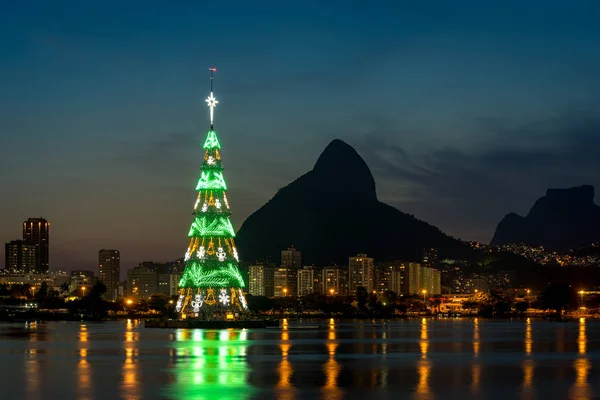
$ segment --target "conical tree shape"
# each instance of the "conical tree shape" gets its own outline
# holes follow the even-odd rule
[[[188,234],[190,242],[184,257],[185,266],[182,278],[179,283],[180,295],[176,308],[178,312],[188,315],[215,311],[216,309],[238,311],[247,309],[242,289],[245,285],[238,269],[239,258],[234,240],[235,232],[230,219],[230,209],[226,194],[227,187],[223,174],[220,151],[220,145],[215,131],[210,129],[204,144],[205,153],[198,182],[196,189],[198,193],[193,212],[194,218]]]

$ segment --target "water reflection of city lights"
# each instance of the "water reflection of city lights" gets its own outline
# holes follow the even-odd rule
[[[252,396],[253,392],[252,386],[248,384],[249,370],[246,358],[248,332],[233,330],[210,331],[198,330],[179,330],[175,333],[173,345],[176,349],[174,372],[176,383],[170,390],[173,392],[171,398],[220,399],[243,399]]]
[[[473,342],[473,349],[474,357],[477,358],[479,354],[480,348],[480,341],[479,326],[478,319],[476,318],[474,319]]]
[[[293,391],[293,386],[291,380],[293,373],[293,368],[291,363],[288,359],[288,356],[291,345],[287,343],[283,343],[279,345],[282,354],[282,358],[277,369],[279,376],[279,380],[277,384],[277,389],[281,390],[280,394],[280,398],[285,399],[289,398],[290,399],[295,397]]]
[[[85,324],[81,324],[80,326],[79,335],[79,342],[88,342],[88,332],[87,327]]]
[[[421,335],[420,348],[422,356],[421,358],[423,359],[427,358],[427,353],[429,344],[428,339],[427,327],[427,323],[425,318],[422,319],[421,328]]]
[[[341,390],[338,386],[338,379],[341,369],[341,365],[336,361],[335,357],[336,349],[338,345],[337,343],[328,343],[327,348],[329,355],[329,359],[324,365],[323,369],[325,374],[325,383],[324,388],[325,394],[325,398],[330,399],[341,399],[343,394]]]
[[[431,364],[427,358],[427,354],[429,345],[428,338],[427,325],[427,321],[424,317],[421,322],[420,343],[421,356],[421,360],[417,364],[418,381],[416,389],[416,393],[421,394],[426,394],[430,393],[429,380]]]
[[[138,367],[136,360],[139,355],[139,349],[135,346],[139,340],[139,333],[134,330],[136,324],[130,319],[126,320],[125,333],[125,361],[122,368],[122,377],[121,390],[125,397],[129,399],[137,399],[141,398],[141,389],[139,384]]]
[[[525,341],[525,352],[527,356],[530,356],[532,352],[532,342],[533,344],[532,335],[532,329],[531,322],[530,318],[527,318],[526,322]]]
[[[27,385],[26,389],[28,394],[33,398],[42,398],[41,387],[41,377],[40,364],[37,358],[38,352],[37,346],[38,338],[37,333],[29,335],[29,339],[28,348],[26,349],[27,359],[24,366],[26,377],[27,375]],[[29,328],[31,328],[33,324],[30,324]]]
[[[534,360],[528,359],[523,362],[523,389],[525,393],[531,392],[535,366]]]
[[[582,355],[586,353],[586,343],[587,345],[586,330],[585,320],[584,318],[580,318],[579,325],[578,346],[579,355],[580,354]]]
[[[570,392],[570,398],[576,399],[587,400],[593,398],[593,394],[588,381],[589,370],[591,369],[591,364],[587,356],[587,347],[586,349],[587,342],[585,318],[580,318],[579,322],[578,343],[578,352],[579,356],[575,361],[573,365],[576,373],[576,380]]]
[[[141,398],[138,373],[138,368],[137,363],[134,359],[134,357],[138,357],[138,349],[130,348],[125,348],[126,358],[122,370],[122,374],[123,378],[122,383],[122,391],[125,398],[132,399],[137,399]]]
[[[591,369],[591,363],[587,358],[581,357],[574,362],[574,367],[576,374],[576,380],[570,392],[570,398],[584,400],[593,399],[593,394],[591,388],[588,382],[589,369]]]
[[[88,330],[86,324],[81,324],[78,332],[79,346],[79,361],[77,367],[77,388],[80,398],[91,398],[91,376],[90,365],[87,359],[88,357]]]
[[[480,381],[481,373],[481,366],[478,361],[475,361],[472,366],[471,375],[471,385],[470,389],[472,393],[476,394],[479,390]],[[477,359],[479,355],[480,349],[480,339],[479,322],[478,318],[475,318],[473,328],[473,348],[474,358]]]
[[[418,373],[418,381],[416,391],[419,394],[426,394],[430,393],[429,378],[430,376],[431,364],[427,359],[418,361],[417,371]]]
[[[471,387],[471,391],[474,395],[475,394],[479,391],[480,380],[481,376],[481,365],[478,363],[474,363],[472,366]]]

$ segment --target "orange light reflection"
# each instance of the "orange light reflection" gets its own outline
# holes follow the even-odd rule
[[[293,368],[291,363],[288,359],[289,352],[292,346],[288,343],[282,343],[279,345],[282,355],[282,359],[278,367],[279,380],[276,387],[279,391],[278,398],[286,400],[296,399],[295,389],[291,383],[291,379],[293,375]],[[289,333],[287,330],[287,320],[284,320],[285,324],[284,330],[281,335],[281,341],[286,342],[289,340]]]

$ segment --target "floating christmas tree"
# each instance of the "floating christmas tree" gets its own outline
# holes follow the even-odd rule
[[[208,316],[223,310],[232,316],[231,312],[248,310],[242,288],[246,286],[238,269],[239,256],[234,242],[235,232],[230,219],[230,206],[226,195],[227,187],[224,177],[220,151],[221,146],[214,128],[214,109],[218,103],[213,94],[213,73],[216,69],[210,68],[210,96],[206,99],[210,112],[210,128],[203,146],[205,151],[199,179],[196,189],[198,193],[193,212],[194,217],[188,234],[190,242],[184,257],[185,268],[179,284],[180,295],[175,309],[184,316]]]

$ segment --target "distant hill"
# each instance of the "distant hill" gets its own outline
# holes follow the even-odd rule
[[[348,257],[363,252],[379,260],[391,260],[396,259],[419,260],[424,248],[437,247],[443,255],[462,256],[472,252],[467,246],[458,240],[448,236],[435,227],[379,201],[376,196],[375,181],[366,163],[351,146],[340,140],[334,140],[325,149],[318,159],[313,169],[279,190],[273,198],[246,219],[240,229],[236,239],[242,258],[248,262],[269,257],[273,260],[279,260],[281,250],[293,245],[302,252],[303,264],[327,265],[332,263],[347,264]]]
[[[527,215],[523,217],[513,213],[507,214],[498,225],[491,244],[498,245],[512,243],[523,243],[531,245],[541,245],[552,251],[565,251],[592,243],[600,240],[600,206],[594,204],[594,187],[589,185],[563,189],[548,189],[545,196],[538,199]]]

